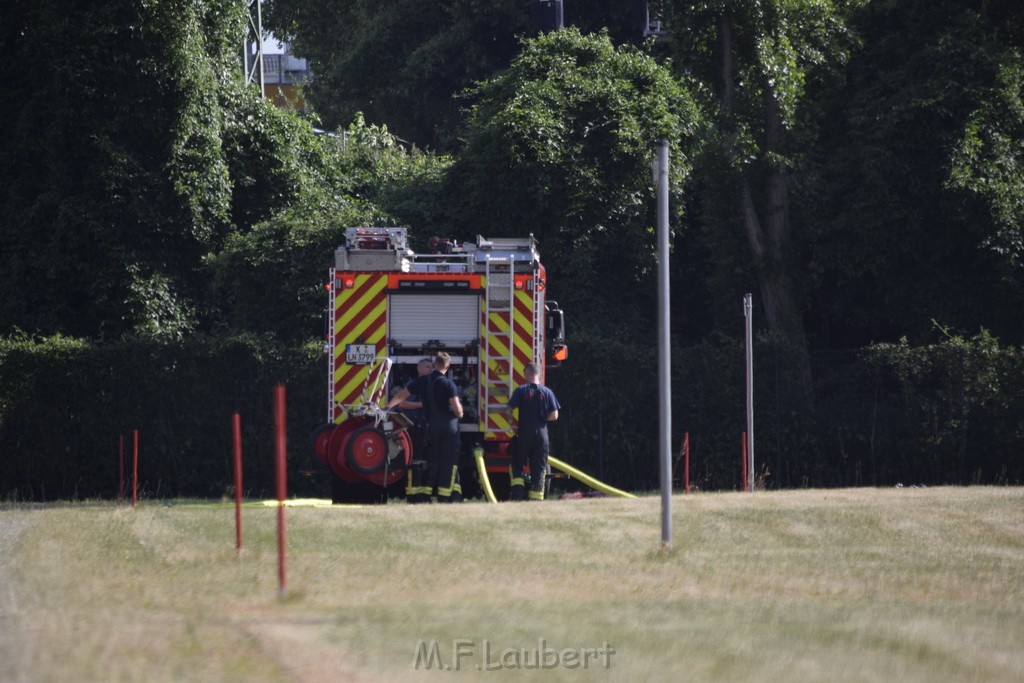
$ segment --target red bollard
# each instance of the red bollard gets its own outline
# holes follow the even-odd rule
[[[276,481],[278,507],[279,597],[284,598],[286,590],[286,549],[285,502],[287,493],[286,470],[286,453],[287,449],[286,428],[286,399],[285,388],[282,383],[275,386],[274,397],[275,429]]]
[[[242,455],[241,432],[241,418],[239,412],[234,412],[233,417],[234,471],[235,495],[236,547],[236,552],[241,553],[242,547],[242,519],[241,515],[242,495]]]
[[[741,435],[741,491],[746,492],[748,491],[747,450],[747,432],[742,432]]]
[[[137,429],[133,431],[133,473],[132,496],[132,507],[135,507],[137,502],[138,474],[139,439],[139,433]]]
[[[690,450],[689,433],[684,431],[683,451],[684,449],[684,493],[689,493],[690,491],[689,473],[690,467]]]

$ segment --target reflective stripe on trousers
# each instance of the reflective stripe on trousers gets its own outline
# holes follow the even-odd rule
[[[451,476],[447,487],[438,486],[437,492],[439,498],[448,498],[452,496],[453,492],[461,495],[462,492],[461,485],[458,478],[458,465],[453,465],[451,469]]]

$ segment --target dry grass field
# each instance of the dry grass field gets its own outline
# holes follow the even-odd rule
[[[277,596],[276,510],[249,506],[244,511],[245,551],[236,556],[232,506],[146,503],[134,509],[102,503],[0,508],[0,681],[373,681],[380,680],[839,681],[1024,681],[1024,490],[1016,487],[828,490],[690,495],[674,498],[674,546],[660,551],[660,500],[656,497],[493,505],[288,508],[289,590],[283,601]]]

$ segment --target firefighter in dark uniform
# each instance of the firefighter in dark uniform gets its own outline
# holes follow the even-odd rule
[[[427,450],[428,456],[427,469],[421,481],[420,491],[428,495],[436,487],[438,503],[461,502],[462,492],[458,474],[459,447],[460,443],[458,424],[464,412],[456,385],[445,376],[450,364],[450,356],[444,352],[438,352],[433,361],[433,372],[429,375],[417,377],[388,402],[387,408],[391,409],[413,394],[420,396],[427,415]]]
[[[406,498],[410,504],[429,502],[432,491],[429,487],[424,487],[422,483],[424,467],[429,461],[429,456],[427,452],[427,423],[426,410],[423,405],[423,400],[417,395],[410,393],[409,397],[398,404],[404,415],[410,419],[412,423],[408,431],[413,444],[413,466],[409,468],[407,475]],[[424,358],[417,363],[417,377],[429,375],[433,371],[432,359]],[[409,387],[414,380],[410,380],[404,387]]]
[[[558,419],[560,404],[552,391],[539,383],[539,371],[535,363],[525,365],[524,372],[527,383],[517,388],[508,401],[508,411],[518,408],[518,426],[512,456],[512,464],[510,468],[511,486],[511,499],[515,501],[524,500],[526,492],[524,468],[529,464],[531,483],[528,494],[530,500],[543,500],[549,450],[547,423]]]

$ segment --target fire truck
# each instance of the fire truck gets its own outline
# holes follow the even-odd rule
[[[407,228],[362,227],[346,229],[344,244],[337,249],[328,282],[329,300],[327,319],[328,390],[326,423],[315,432],[313,443],[316,458],[330,470],[334,503],[379,503],[403,494],[408,469],[419,465],[408,428],[409,422],[402,414],[384,410],[388,397],[416,376],[417,362],[445,350],[452,358],[449,376],[459,388],[465,413],[459,425],[461,436],[460,476],[465,497],[481,495],[481,467],[473,467],[479,456],[499,498],[508,496],[512,425],[505,407],[514,388],[525,382],[524,367],[532,361],[545,373],[567,357],[564,316],[557,303],[547,298],[548,283],[535,238],[477,238],[475,243],[459,243],[449,239],[431,238],[426,254],[409,249]]]

